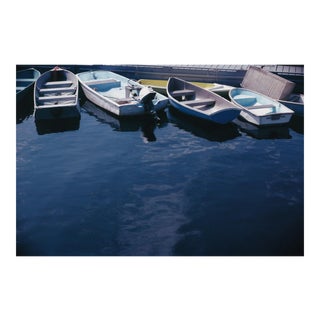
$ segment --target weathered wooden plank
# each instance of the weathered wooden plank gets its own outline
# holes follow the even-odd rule
[[[299,74],[304,74],[304,66],[296,66],[296,73]]]
[[[291,72],[289,70],[289,66],[283,66],[283,72],[288,72],[286,73]]]
[[[268,71],[271,72],[274,70],[274,66],[270,65],[265,65],[263,68],[263,69]]]
[[[283,72],[283,67],[284,66],[280,65],[278,67],[277,65],[276,72]]]

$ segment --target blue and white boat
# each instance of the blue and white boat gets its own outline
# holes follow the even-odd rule
[[[172,77],[168,79],[167,88],[167,95],[172,106],[185,114],[220,124],[225,124],[232,121],[234,119],[240,114],[241,109],[219,95],[202,88],[179,78]]]
[[[96,71],[90,71],[77,74],[81,86],[86,98],[98,106],[120,117],[123,116],[129,116],[142,115],[148,113],[154,113],[163,109],[168,105],[168,98],[156,92],[150,87],[145,86],[123,76],[109,71],[98,70]]]
[[[294,112],[279,102],[273,99],[259,93],[252,91],[248,89],[238,88],[234,88],[230,90],[229,95],[230,98],[233,103],[241,108],[240,116],[247,120],[249,122],[259,126],[269,125],[284,124],[289,122]]]

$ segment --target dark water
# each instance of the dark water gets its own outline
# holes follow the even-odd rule
[[[82,101],[81,122],[73,123],[35,124],[28,101],[17,112],[17,255],[139,255],[303,255],[304,242],[303,191],[303,119],[294,117],[289,126],[260,130],[238,120],[236,124],[220,126],[195,121],[169,109],[161,117],[161,122],[156,126],[152,119],[144,118],[133,120],[120,121],[88,102]]]

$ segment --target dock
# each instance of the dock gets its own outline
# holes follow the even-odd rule
[[[165,80],[172,76],[178,77],[188,81],[196,81],[212,83],[218,83],[232,86],[239,87],[242,80],[246,72],[250,65],[196,65],[192,64],[188,65],[173,64],[169,65],[136,65],[130,64],[108,65],[102,65],[58,65],[61,67],[66,68],[75,73],[91,70],[108,70],[122,75],[131,79],[139,80],[140,79],[154,79]],[[304,93],[304,65],[253,65],[259,67],[260,67],[296,83],[295,92],[300,93]],[[36,65],[32,66],[42,72],[46,71],[55,66],[56,65]]]

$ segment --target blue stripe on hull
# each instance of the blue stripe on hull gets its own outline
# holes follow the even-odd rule
[[[229,110],[225,110],[212,115],[212,121],[216,122],[220,124],[225,124],[230,122],[239,116],[240,112],[240,110],[231,109]]]
[[[191,116],[201,119],[220,124],[225,124],[230,122],[236,118],[240,113],[240,110],[231,109],[229,110],[224,110],[220,112],[213,114],[210,116],[196,111],[188,108],[186,108],[172,100],[169,101],[172,105],[172,106],[179,110],[179,111],[188,115]]]

